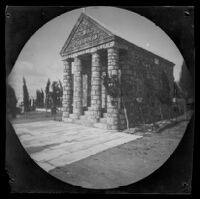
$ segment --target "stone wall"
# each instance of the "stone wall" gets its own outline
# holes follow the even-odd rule
[[[168,64],[163,62],[154,57],[138,52],[133,49],[128,51],[121,51],[119,61],[120,59],[120,66],[122,73],[121,78],[122,84],[126,85],[128,83],[130,87],[125,88],[125,90],[128,90],[128,95],[124,100],[131,128],[139,124],[148,123],[155,121],[161,120],[160,107],[161,107],[164,118],[168,117],[168,111],[166,106],[161,106],[158,100],[152,95],[153,91],[160,89],[162,84],[161,80],[161,76],[163,69],[165,73],[166,73],[170,83],[171,93],[172,95],[173,87],[173,67],[168,65]],[[123,103],[121,103],[120,116],[120,128],[122,129],[126,128],[126,124],[123,107]],[[142,98],[142,103],[137,102]]]

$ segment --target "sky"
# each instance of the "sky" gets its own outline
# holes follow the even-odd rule
[[[36,89],[45,89],[48,78],[52,81],[62,80],[63,74],[63,64],[59,53],[61,49],[68,37],[83,9],[77,9],[61,15],[55,18],[47,23],[35,32],[26,44],[19,55],[13,68],[8,78],[8,81],[15,90],[16,96],[20,102],[22,99],[22,78],[25,77],[30,97],[35,97],[36,93]],[[178,81],[182,63],[183,62],[183,58],[180,52],[172,40],[161,29],[148,19],[138,14],[126,10],[113,7],[85,7],[85,13],[98,21],[113,33],[125,39],[166,59],[174,63],[175,64],[174,71],[174,77],[175,81]]]

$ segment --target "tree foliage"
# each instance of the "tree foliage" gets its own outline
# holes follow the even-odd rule
[[[40,90],[36,90],[36,107],[40,108],[44,108],[44,93],[42,89]]]
[[[50,83],[51,85],[50,79],[48,79],[45,90],[45,104],[46,110],[48,107],[49,109],[51,105],[51,101],[50,96],[51,98],[50,93]]]
[[[59,103],[60,96],[60,92],[59,83],[60,82],[54,81],[51,86],[52,90],[51,96],[53,105],[53,107],[57,107],[58,106],[60,102]]]
[[[52,114],[56,114],[57,107],[61,106],[62,102],[62,95],[61,95],[63,91],[62,89],[62,85],[61,82],[57,81],[54,81],[51,86],[52,90],[51,94],[52,106]]]
[[[16,116],[17,109],[16,108],[17,100],[14,89],[8,84],[7,87],[7,91],[6,95],[8,96],[6,96],[7,108],[6,106],[7,110],[7,114],[11,114],[14,119]]]
[[[103,85],[104,85],[106,90],[108,94],[109,95],[114,98],[120,97],[120,92],[121,88],[119,87],[121,87],[118,76],[117,75],[113,75],[109,77],[107,74],[104,74],[102,77],[103,81]]]
[[[42,89],[40,90],[36,90],[36,103],[35,101],[36,107],[41,108],[53,108],[54,106],[54,110],[56,107],[60,107],[62,106],[62,102],[63,88],[62,84],[60,80],[58,81],[53,81],[51,85],[50,79],[49,78],[46,84],[45,91],[45,96]]]
[[[128,89],[129,91],[130,85],[127,81],[122,84],[119,77],[117,75],[113,75],[109,77],[107,73],[106,73],[102,76],[103,84],[105,87],[107,94],[113,98],[119,98],[119,96],[122,100],[122,103],[124,108],[124,112],[126,120],[127,129],[129,129],[129,121],[127,112],[126,103],[126,98],[128,94]],[[111,98],[111,100],[112,106],[114,102]]]
[[[183,62],[182,67],[180,79],[178,83],[178,84],[181,89],[183,97],[187,99],[190,98],[192,98],[194,94],[193,91],[194,93],[193,88],[193,83],[192,78],[186,66],[185,62]]]
[[[59,90],[60,88],[59,97],[59,106],[62,106],[62,102],[63,90],[62,82],[59,80]]]
[[[173,90],[174,89],[173,93],[173,97],[178,98],[182,98],[183,96],[183,94],[180,87],[177,82],[174,82],[173,86],[174,86]]]
[[[28,112],[30,110],[29,97],[28,88],[27,87],[25,78],[23,76],[23,100],[24,108],[24,112]]]

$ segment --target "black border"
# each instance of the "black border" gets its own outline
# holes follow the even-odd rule
[[[34,185],[42,186],[42,184],[46,184],[46,187],[49,187],[50,192],[53,193],[55,189],[59,192],[59,190],[65,190],[69,193],[115,193],[131,193],[131,192],[135,193],[139,192],[144,193],[144,189],[148,190],[148,184],[150,185],[151,189],[155,189],[155,186],[159,186],[160,183],[163,183],[164,176],[169,179],[170,177],[164,172],[169,168],[173,171],[171,175],[175,178],[174,174],[177,174],[178,170],[175,167],[173,161],[181,163],[183,159],[186,164],[192,161],[192,150],[191,152],[194,133],[193,135],[194,120],[189,126],[179,146],[176,151],[170,158],[167,162],[167,165],[165,164],[157,171],[153,174],[155,179],[157,179],[157,185],[152,182],[152,175],[148,177],[147,181],[145,182],[140,181],[139,184],[127,187],[122,188],[117,190],[110,191],[106,190],[102,191],[97,191],[77,190],[73,187],[68,186],[59,181],[59,179],[56,183],[54,177],[52,180],[54,181],[51,185],[45,180],[50,178],[41,178],[43,175],[34,175],[36,181],[32,181]],[[163,12],[168,13],[168,11],[158,11],[160,8],[156,6],[150,9],[155,9],[153,14],[152,11],[145,11],[144,7],[138,7],[137,1],[134,7],[130,8],[128,4],[121,6],[115,6],[118,7],[128,9],[140,14],[146,17],[151,20],[164,30],[172,39],[179,49],[184,57],[187,65],[192,74],[194,80],[194,53],[192,52],[194,47],[191,43],[194,36],[189,29],[188,26],[182,27],[181,28],[181,24],[177,24],[173,27],[166,24],[170,24],[170,13],[168,16],[168,20],[166,20]],[[3,67],[6,63],[7,68],[11,69],[15,62],[17,56],[25,43],[33,33],[36,30],[48,21],[56,16],[66,12],[75,8],[82,7],[74,4],[66,5],[69,7],[60,7],[55,11],[51,11],[47,12],[42,6],[41,11],[41,16],[42,20],[36,22],[31,29],[27,30],[27,32],[21,36],[18,43],[12,45],[12,50],[15,50],[10,52],[6,50],[6,53],[12,56],[4,60]],[[31,164],[31,167],[27,173],[34,173],[34,169],[38,170],[38,167],[30,162],[32,161],[21,146],[19,144],[18,140],[13,131],[8,123],[8,130],[6,135],[7,141],[6,146],[12,146],[9,150],[9,155],[22,154],[16,161],[14,164],[19,173],[19,165],[23,163],[27,164]],[[197,151],[195,151],[194,156],[194,171],[198,170],[196,158],[197,158]],[[181,6],[185,5],[194,6],[194,3],[190,1],[186,3],[186,2],[181,1]],[[26,183],[31,180],[22,177],[19,181],[24,183],[28,186]],[[3,183],[8,182],[8,179],[4,170],[4,179]],[[177,14],[175,14],[173,20],[177,21],[178,17]],[[38,1],[35,3],[31,2],[30,5],[39,5]],[[197,147],[197,138],[195,133],[195,144]],[[7,186],[4,190],[8,194],[9,190]],[[16,194],[9,194],[10,198],[16,196]],[[193,193],[195,190],[195,185],[193,179]],[[198,23],[195,19],[195,29],[198,25]],[[12,3],[8,3],[5,5],[17,5]],[[26,194],[20,194],[20,197],[26,196],[27,198]],[[177,157],[183,155],[182,160]],[[13,160],[16,159],[11,156],[8,156]],[[184,35],[179,33],[184,30]],[[34,193],[27,196],[33,197]],[[179,8],[175,7],[171,8],[176,10]],[[4,110],[5,106],[3,104],[2,109]],[[197,46],[195,46],[195,51],[197,51]],[[147,3],[145,5],[153,5],[148,3]],[[24,168],[20,170],[25,172]],[[112,2],[109,6],[113,6]],[[163,168],[164,165],[164,170],[160,172]],[[173,156],[178,153],[180,154],[178,155]],[[5,56],[3,51],[2,55]],[[196,174],[192,177],[195,178]],[[158,2],[156,5],[160,5]],[[53,9],[49,7],[49,10]],[[179,11],[173,11],[176,13]],[[59,194],[59,198],[60,196],[63,194]],[[164,8],[167,9],[172,9],[170,8]],[[5,31],[6,35],[4,36],[8,35]],[[0,146],[5,146],[4,144]],[[184,168],[187,170],[189,168]],[[168,186],[170,183],[168,181]],[[196,11],[196,4],[195,9]],[[4,11],[5,13],[5,6]],[[183,173],[179,174],[182,175]],[[196,14],[195,17],[196,20]],[[196,37],[195,40],[196,43]]]

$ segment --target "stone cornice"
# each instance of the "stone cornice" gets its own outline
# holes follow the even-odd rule
[[[93,53],[97,51],[97,50],[111,48],[109,47],[114,47],[115,43],[114,41],[110,41],[112,42],[108,42],[100,45],[95,46],[91,48],[90,46],[90,48],[79,51],[78,52],[67,55],[65,55],[61,58],[64,60],[70,58],[72,58],[85,54]]]

